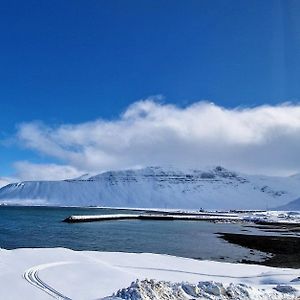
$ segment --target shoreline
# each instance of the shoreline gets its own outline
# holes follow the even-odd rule
[[[292,268],[296,269],[300,268],[300,261],[299,257],[300,249],[300,237],[295,237],[287,236],[285,237],[281,236],[253,235],[243,234],[237,233],[218,233],[220,238],[232,244],[238,245],[249,249],[256,250],[272,255],[264,260],[260,262],[248,260],[241,260],[242,263],[265,265],[266,266],[277,267]]]
[[[133,213],[126,209],[127,215],[125,211],[113,212],[102,212],[105,214],[91,214],[90,211],[83,211],[83,215],[73,215],[64,220],[65,222],[72,223],[104,221],[113,222],[119,220],[153,221],[153,226],[156,219],[158,222],[154,224],[160,224],[159,221],[170,222],[168,226],[173,229],[171,222],[174,222],[174,228],[181,226],[178,221],[221,223],[236,224],[245,228],[237,232],[219,228],[215,231],[211,230],[211,234],[216,234],[220,240],[224,240],[233,245],[242,247],[248,251],[252,249],[263,253],[265,256],[262,261],[257,261],[250,251],[250,257],[247,253],[244,257],[234,260],[250,264],[258,264],[270,266],[300,268],[300,263],[296,253],[300,253],[300,224],[295,222],[295,220],[300,221],[299,213],[293,214],[285,213],[282,219],[282,212],[270,212],[266,213],[262,212],[249,213],[231,212],[222,213],[218,212],[199,211],[195,213],[190,211],[162,211],[158,212],[144,210],[142,213]],[[178,255],[197,258],[197,254],[187,255],[193,252],[192,249],[186,249]],[[66,212],[62,212],[59,219],[51,220],[59,224],[65,218]],[[72,231],[73,226],[66,226],[62,224],[65,233]],[[257,230],[251,230],[247,233],[247,228],[257,228]],[[121,248],[111,248],[111,250],[123,250],[122,245]],[[104,228],[109,228],[110,224],[103,224]],[[38,243],[41,248],[47,244]],[[214,258],[222,257],[224,257],[220,253]],[[161,253],[168,253],[168,250],[164,249]],[[228,260],[231,261],[230,254],[227,253]],[[118,224],[122,227],[122,224],[127,224],[127,222]],[[70,211],[70,213],[75,213],[78,211]],[[66,247],[72,247],[72,243]],[[154,252],[158,249],[150,249]],[[83,250],[89,248],[87,245]],[[26,242],[22,244],[27,246]],[[271,254],[272,258],[268,258]],[[146,222],[143,224],[150,224]],[[110,226],[115,227],[115,225]],[[130,250],[135,251],[135,249]]]

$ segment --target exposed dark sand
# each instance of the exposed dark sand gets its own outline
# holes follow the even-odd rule
[[[279,267],[300,268],[300,238],[296,237],[269,236],[251,235],[243,234],[225,233],[220,233],[220,237],[229,242],[235,244],[251,249],[258,250],[267,253],[272,254],[272,258],[268,258],[264,261],[259,263],[268,266]],[[243,260],[242,262],[247,263],[258,263],[256,262]]]

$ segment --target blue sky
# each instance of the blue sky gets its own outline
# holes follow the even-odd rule
[[[300,2],[296,0],[276,1],[211,0],[183,1],[34,1],[11,1],[1,3],[0,16],[1,45],[0,50],[0,97],[1,107],[0,130],[0,176],[12,176],[15,171],[13,165],[17,161],[29,161],[33,163],[65,163],[64,159],[46,153],[37,147],[25,145],[15,137],[21,124],[34,121],[41,121],[51,128],[66,124],[79,124],[99,119],[114,120],[134,102],[158,94],[164,95],[163,104],[172,104],[182,109],[200,100],[209,100],[219,106],[231,109],[237,107],[253,107],[266,104],[275,105],[288,101],[298,104],[300,93],[299,77],[300,71]]]

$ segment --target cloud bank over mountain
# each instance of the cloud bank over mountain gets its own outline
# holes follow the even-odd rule
[[[248,173],[260,173],[278,175],[286,175],[299,172],[300,168],[300,104],[294,104],[286,103],[275,106],[268,105],[253,107],[224,108],[212,103],[201,101],[185,107],[161,103],[158,98],[152,97],[132,104],[117,119],[109,120],[99,119],[94,121],[78,124],[65,124],[57,126],[51,126],[38,122],[24,123],[19,125],[17,135],[18,142],[26,148],[59,161],[61,165],[48,164],[39,166],[26,162],[16,162],[16,175],[23,179],[27,176],[31,179],[48,179],[75,176],[84,172],[98,172],[102,170],[119,169],[153,165],[175,165],[179,167],[198,167],[210,165],[221,165],[228,168]]]
[[[15,162],[14,167],[17,174],[17,178],[28,180],[57,180],[72,179],[83,174],[75,168],[71,166],[66,165],[48,164],[34,164],[26,161]]]
[[[16,180],[15,178],[1,177],[0,178],[0,188],[5,186],[12,182],[16,181]]]

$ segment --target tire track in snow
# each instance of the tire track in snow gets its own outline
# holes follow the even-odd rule
[[[158,271],[167,272],[171,272],[189,274],[202,276],[213,277],[227,278],[234,279],[245,279],[260,278],[264,278],[276,276],[299,276],[299,271],[295,268],[295,272],[289,273],[262,273],[254,275],[244,276],[239,276],[223,275],[213,274],[194,272],[174,269],[157,268],[147,267],[127,266],[119,266],[123,268],[142,270]]]
[[[25,271],[23,275],[24,279],[30,283],[32,285],[42,290],[54,298],[60,300],[72,300],[72,299],[64,295],[40,279],[39,275],[39,271],[43,270],[44,269],[62,265],[77,263],[75,262],[68,262],[64,261],[62,262],[58,262],[39,265],[33,267]]]

